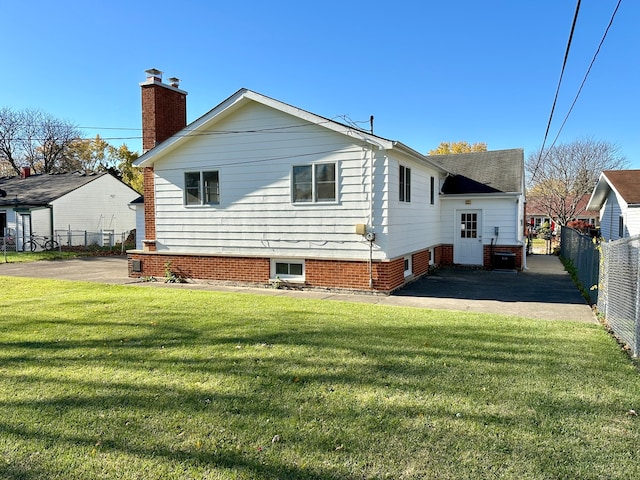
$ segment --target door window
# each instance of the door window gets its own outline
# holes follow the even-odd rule
[[[461,230],[460,238],[477,238],[478,218],[477,213],[461,213]]]

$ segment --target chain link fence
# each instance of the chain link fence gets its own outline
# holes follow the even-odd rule
[[[603,242],[601,246],[603,261],[600,266],[600,279],[598,293],[598,312],[604,316],[607,324],[619,339],[629,347],[633,356],[638,356],[640,352],[640,271],[639,267],[640,247],[640,235],[611,242]]]
[[[592,304],[597,304],[598,314],[603,317],[607,325],[618,339],[629,348],[633,356],[640,356],[640,235],[611,242],[594,242],[590,236],[581,234],[575,230],[566,227],[562,229],[561,256],[572,261],[579,281],[588,293]]]
[[[93,232],[77,230],[55,230],[53,238],[57,243],[59,248],[63,250],[88,250],[100,248],[112,248],[120,247],[123,254],[126,249],[135,248],[135,230],[118,233],[111,231],[105,231]],[[19,252],[23,251],[23,242],[16,237],[14,229],[6,229],[0,239],[0,252]],[[42,239],[51,237],[42,237],[38,236],[33,238]]]
[[[599,272],[600,256],[599,251],[593,237],[583,234],[576,230],[564,226],[561,230],[561,235],[560,256],[571,261],[572,265],[575,267],[578,280],[589,297],[590,304],[596,304],[598,297],[597,285],[599,280]]]

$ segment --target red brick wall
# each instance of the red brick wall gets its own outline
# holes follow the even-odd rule
[[[435,261],[437,265],[453,265],[453,245],[449,244],[444,244],[436,247],[436,256]]]
[[[161,278],[165,276],[166,264],[170,262],[171,272],[184,278],[258,284],[268,284],[270,276],[270,258],[200,256],[194,255],[162,255],[151,253],[129,253],[129,277],[156,277]],[[307,259],[305,263],[305,286],[320,288],[335,288],[355,290],[369,290],[369,263],[365,261],[347,261]],[[404,284],[404,257],[387,262],[374,262],[372,266],[373,290],[388,292],[398,288]],[[420,276],[428,271],[429,251],[428,250],[414,254],[414,276]],[[141,272],[133,272],[133,260],[141,260]]]
[[[155,211],[155,198],[154,175],[154,171],[153,167],[144,167],[143,172],[144,219],[145,225],[145,239],[156,239]]]
[[[168,263],[170,271],[174,274],[184,278],[199,279],[205,279],[221,281],[256,283],[268,284],[270,271],[270,259],[259,258],[227,257],[181,255],[128,254],[129,277],[144,277],[149,276],[164,277]],[[142,272],[132,272],[132,260],[142,260]]]
[[[413,255],[412,259],[413,273],[416,277],[424,274],[428,272],[429,268],[430,254],[430,250],[425,250],[414,254]]]
[[[186,96],[185,92],[178,91],[163,83],[157,82],[141,85],[143,140],[143,151],[149,150],[179,131],[186,126]]]
[[[489,245],[484,245],[483,258],[483,267],[489,269],[493,268],[493,252],[509,252],[515,254],[515,268],[518,270],[522,270],[523,264],[523,259],[522,255],[523,251],[523,246],[513,246],[495,245],[492,247]]]

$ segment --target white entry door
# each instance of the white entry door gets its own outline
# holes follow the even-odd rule
[[[457,220],[456,229],[457,227],[456,239],[454,245],[454,263],[464,265],[483,265],[482,221],[481,210],[460,210],[456,212]]]

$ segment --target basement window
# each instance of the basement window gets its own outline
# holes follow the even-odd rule
[[[305,265],[304,260],[273,259],[272,259],[271,262],[271,279],[278,279],[288,281],[305,281]]]
[[[412,255],[408,255],[404,257],[404,276],[405,278],[411,276],[413,272],[412,271]]]

